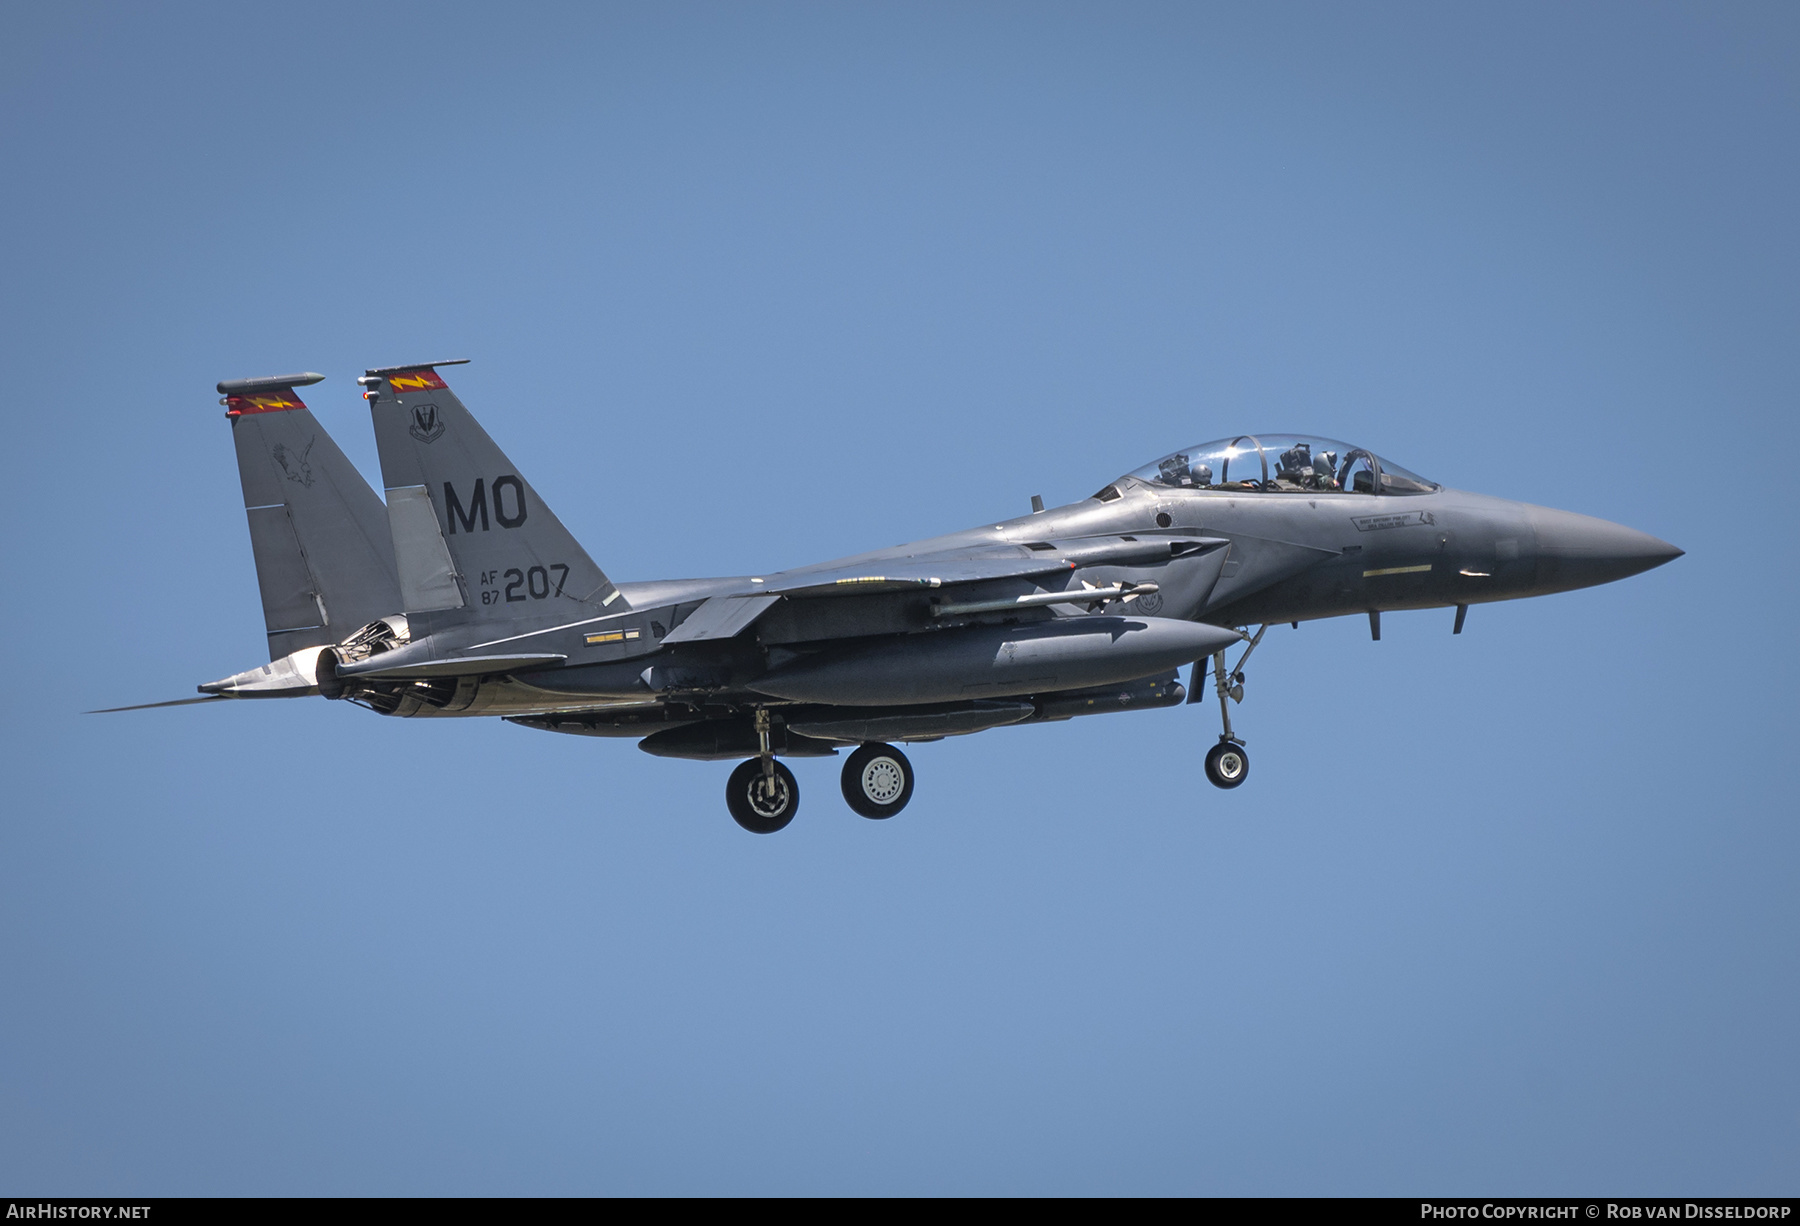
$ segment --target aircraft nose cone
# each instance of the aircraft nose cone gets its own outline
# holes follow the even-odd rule
[[[1654,536],[1605,520],[1554,509],[1534,507],[1529,511],[1538,547],[1538,582],[1562,589],[1587,586],[1613,581],[1646,571],[1683,555],[1684,551]]]

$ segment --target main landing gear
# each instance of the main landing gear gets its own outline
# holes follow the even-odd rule
[[[914,785],[914,774],[909,761],[899,749],[883,743],[869,743],[862,746],[850,755],[844,766],[841,777],[841,788],[845,799],[853,811],[866,818],[886,819],[900,812],[910,800]]]
[[[759,756],[741,763],[732,773],[727,782],[727,806],[732,816],[742,828],[753,833],[769,834],[783,829],[797,812],[799,796],[797,781],[789,769],[774,758],[770,740],[770,721],[767,709],[759,708],[754,713],[754,725],[759,745]]]
[[[759,834],[771,834],[787,826],[798,810],[799,784],[789,768],[775,759],[771,748],[769,715],[764,708],[754,714],[754,726],[758,737],[759,755],[738,765],[729,777],[726,792],[727,806],[734,820],[745,830]],[[895,746],[874,742],[862,745],[849,756],[842,770],[841,787],[845,799],[853,811],[866,818],[885,819],[899,813],[908,803],[914,791],[914,773],[908,758]]]
[[[759,834],[775,833],[787,826],[797,812],[799,796],[797,781],[787,766],[771,758],[766,761],[755,758],[741,763],[732,773],[727,784],[727,805],[734,820],[747,831]]]
[[[1227,674],[1224,651],[1212,656],[1215,689],[1220,703],[1223,730],[1218,743],[1206,755],[1204,769],[1208,780],[1221,789],[1234,789],[1246,781],[1249,771],[1249,760],[1244,741],[1233,733],[1228,702],[1242,702],[1244,690],[1243,665],[1260,642],[1268,627],[1265,623],[1252,637],[1236,666]],[[1200,667],[1197,663],[1192,680],[1190,701],[1196,701],[1199,692]]]

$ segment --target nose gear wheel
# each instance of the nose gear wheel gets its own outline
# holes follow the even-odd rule
[[[1222,740],[1210,750],[1205,758],[1204,769],[1208,780],[1216,786],[1223,789],[1235,788],[1244,782],[1248,775],[1249,763],[1247,752],[1241,744]]]

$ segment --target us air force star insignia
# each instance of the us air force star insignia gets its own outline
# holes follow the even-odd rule
[[[439,418],[437,406],[429,404],[415,406],[411,412],[412,422],[409,428],[409,433],[420,442],[429,444],[445,433],[445,427]]]

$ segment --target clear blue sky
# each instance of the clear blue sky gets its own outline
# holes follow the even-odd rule
[[[1800,338],[1800,18],[1789,4],[9,6],[0,11],[0,509],[9,695],[0,736],[0,1191],[7,1193],[1190,1193],[1789,1193],[1800,1185],[1800,803],[1795,802],[1796,343]],[[376,466],[355,376],[367,365],[467,356],[455,386],[601,564],[620,580],[757,571],[883,546],[1074,498],[1174,447],[1256,428],[1351,438],[1441,482],[1612,518],[1685,547],[1679,562],[1605,589],[1474,610],[1458,639],[1448,611],[1391,615],[1379,645],[1356,620],[1270,631],[1237,717],[1256,760],[1248,785],[1221,795],[1200,774],[1217,711],[1193,706],[921,745],[912,807],[886,824],[849,814],[831,762],[799,761],[802,813],[780,837],[748,837],[722,811],[727,770],[487,721],[395,721],[321,700],[80,717],[83,708],[174,697],[263,660],[259,604],[217,379],[308,368],[330,376],[307,399],[365,472]]]

